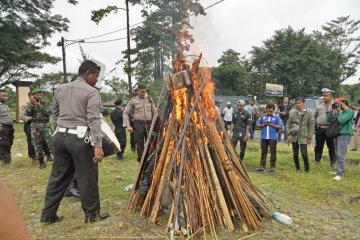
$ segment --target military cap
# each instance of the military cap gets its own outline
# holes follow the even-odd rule
[[[326,88],[323,88],[322,91],[322,93],[334,93],[334,91],[330,89]]]
[[[118,105],[122,104],[122,99],[118,99],[113,102],[115,103],[113,104]]]
[[[32,94],[41,93],[44,91],[40,88],[34,88],[31,92]]]

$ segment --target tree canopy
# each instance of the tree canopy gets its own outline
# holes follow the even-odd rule
[[[0,83],[3,86],[24,78],[34,77],[34,75],[29,73],[29,70],[35,68],[41,68],[44,64],[49,63],[53,64],[61,60],[46,53],[41,52],[42,48],[49,44],[48,39],[55,32],[67,31],[69,20],[59,15],[52,15],[50,11],[53,7],[54,0],[19,0],[15,1],[9,0],[1,0],[0,5]],[[78,1],[70,0],[68,2],[75,5]]]

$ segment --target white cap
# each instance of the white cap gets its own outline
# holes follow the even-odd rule
[[[243,100],[239,100],[238,103],[238,105],[245,105],[245,101]]]
[[[323,88],[322,91],[322,93],[334,93],[334,91],[330,89],[326,88]]]
[[[227,102],[226,105],[231,105],[231,102]]]

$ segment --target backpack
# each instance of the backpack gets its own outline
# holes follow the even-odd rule
[[[334,118],[331,122],[329,126],[326,131],[326,137],[331,138],[336,138],[340,133],[340,125],[337,119],[338,118]]]

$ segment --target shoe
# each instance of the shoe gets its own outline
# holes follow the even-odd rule
[[[337,175],[332,179],[339,181],[343,178],[342,177],[338,175]]]
[[[264,171],[266,169],[262,166],[261,166],[257,168],[257,171]]]
[[[68,189],[67,190],[64,195],[66,197],[71,197],[80,198],[80,195],[78,189],[74,188],[75,187],[71,187]]]
[[[43,162],[39,164],[39,169],[43,169],[46,168],[46,164],[47,163]]]
[[[103,213],[101,213],[95,216],[86,216],[85,219],[85,223],[92,223],[97,221],[101,221],[104,220],[110,216],[111,215],[107,212]]]
[[[46,223],[50,224],[60,222],[65,218],[62,216],[58,217],[60,216],[56,216],[54,217],[41,217],[41,218],[40,222],[42,223]]]
[[[322,163],[319,161],[315,161],[315,165],[320,165]]]
[[[274,173],[276,171],[275,168],[276,167],[270,167],[270,170],[269,171]]]
[[[296,173],[297,171],[298,173],[301,172],[301,169],[296,169]]]
[[[351,149],[349,150],[351,151],[357,151],[357,148],[353,148]]]
[[[310,173],[309,170],[304,172],[306,173],[304,174],[309,174]]]

